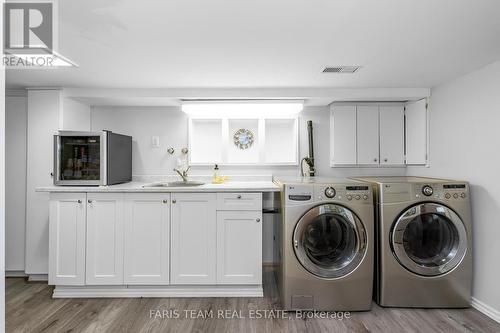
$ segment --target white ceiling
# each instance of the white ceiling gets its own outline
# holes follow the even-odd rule
[[[31,86],[48,86],[136,88],[213,88],[362,87],[431,87],[500,59],[500,1],[496,0],[217,0],[173,0],[165,1],[143,0],[64,0],[58,2],[60,11],[60,53],[78,64],[79,68],[48,70],[9,70],[7,74],[7,86],[11,88]],[[362,65],[362,69],[356,74],[321,74],[325,65]]]

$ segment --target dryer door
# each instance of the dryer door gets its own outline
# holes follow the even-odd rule
[[[343,206],[332,204],[324,204],[312,208],[304,214],[295,227],[293,238],[293,247],[298,260],[305,269],[316,276],[324,278],[337,278],[349,274],[359,265],[367,250],[367,237],[365,228],[355,213]]]
[[[434,203],[420,203],[407,209],[395,222],[391,234],[391,243],[394,254],[399,262],[407,269],[416,274],[427,276],[435,276],[447,273],[459,264],[465,256],[467,249],[467,234],[463,222],[455,212],[446,206]]]

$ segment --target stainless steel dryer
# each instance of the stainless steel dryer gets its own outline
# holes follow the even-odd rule
[[[316,178],[307,180],[297,179],[282,179],[276,182],[281,185],[282,219],[277,233],[279,266],[277,276],[278,287],[284,309],[292,310],[359,311],[370,309],[372,300],[373,270],[373,200],[371,187],[367,184],[343,179],[337,180]]]
[[[376,209],[377,248],[376,253],[376,300],[381,306],[396,307],[451,308],[469,307],[470,303],[472,276],[472,259],[471,248],[472,234],[468,182],[416,177],[375,177],[373,178],[358,178],[374,184],[374,190],[377,204]]]

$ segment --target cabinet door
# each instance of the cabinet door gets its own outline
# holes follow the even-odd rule
[[[385,165],[399,165],[404,164],[404,106],[380,106],[380,164]]]
[[[216,284],[216,193],[172,193],[171,218],[171,284]]]
[[[86,193],[54,193],[50,195],[49,214],[49,285],[85,285],[85,257]]]
[[[375,165],[379,165],[379,117],[378,106],[357,106],[357,164]]]
[[[154,193],[136,193],[132,194],[125,194],[125,245],[124,270],[125,274],[124,279],[125,284],[135,284],[164,285],[169,284],[169,242],[170,220],[170,194]]]
[[[219,211],[217,214],[217,284],[262,284],[262,215],[261,211]]]
[[[86,269],[86,284],[91,285],[105,285],[114,284],[119,285],[123,284],[123,230],[124,226],[123,215],[123,194],[119,193],[87,193],[87,246]]]
[[[425,165],[427,162],[427,103],[425,99],[419,101],[410,103],[407,104],[405,113],[406,119],[406,164],[421,165]]]
[[[338,106],[334,105],[331,110],[330,125],[330,152],[331,166],[344,165],[351,165],[356,164],[356,106]]]

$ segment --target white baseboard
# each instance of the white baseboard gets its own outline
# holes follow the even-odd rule
[[[29,274],[28,277],[28,281],[33,282],[44,282],[48,281],[48,275],[46,274]]]
[[[27,276],[24,271],[20,270],[8,270],[6,271],[5,272],[5,277],[25,277]]]
[[[160,297],[263,297],[263,290],[262,285],[251,286],[231,285],[223,286],[55,286],[53,294],[53,298],[121,298]]]
[[[472,296],[471,303],[472,307],[499,323],[500,323],[500,311],[480,301],[473,297]]]

